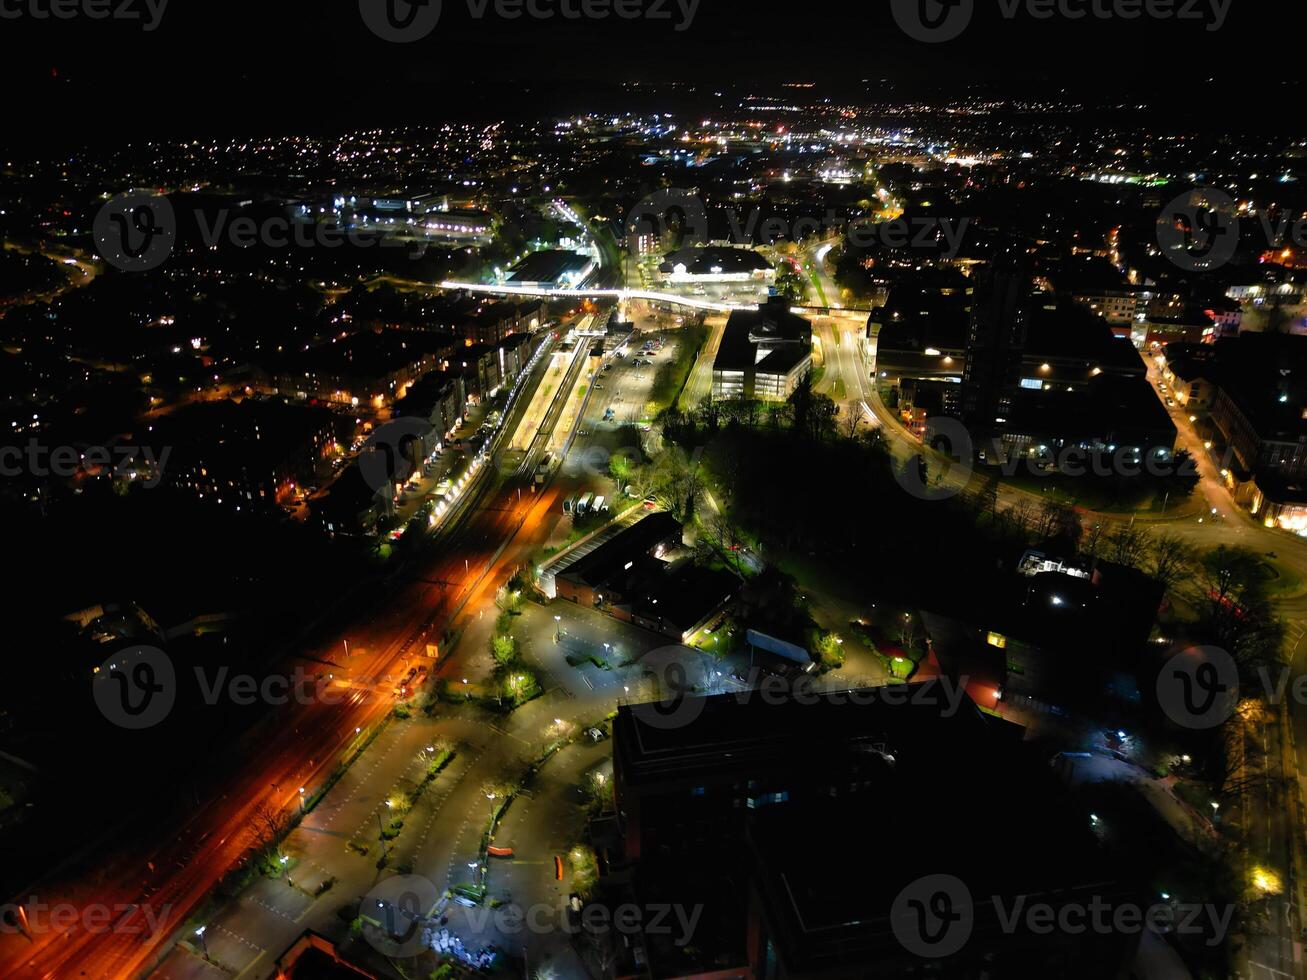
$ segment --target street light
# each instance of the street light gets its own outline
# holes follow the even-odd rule
[[[299,806],[301,815],[305,814],[304,813],[305,787],[300,787],[298,791],[299,799]]]
[[[207,926],[200,926],[195,930],[195,934],[199,939],[205,960],[209,960],[209,952],[207,949],[207,944],[205,938],[205,933],[207,929]]]
[[[380,810],[376,811],[379,829],[379,838],[382,848],[382,854],[383,860],[387,855],[387,848],[385,834],[385,828],[382,820],[382,816]],[[390,800],[386,800],[385,804],[388,809],[393,809],[393,805]]]
[[[554,617],[556,624],[556,631],[555,640],[556,644],[561,642],[561,615],[555,615]]]

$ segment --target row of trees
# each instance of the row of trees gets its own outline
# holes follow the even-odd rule
[[[519,643],[514,633],[515,619],[522,614],[526,584],[520,571],[496,594],[496,606],[499,611],[489,645],[489,650],[494,666],[493,680],[497,702],[502,706],[507,698],[509,708],[516,708],[537,695],[540,690],[536,675],[521,663]]]

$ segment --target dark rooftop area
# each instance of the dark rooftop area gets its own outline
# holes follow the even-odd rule
[[[668,512],[657,512],[635,523],[558,573],[562,576],[583,581],[593,586],[599,586],[615,577],[628,562],[636,561],[662,540],[681,533],[682,525]]]
[[[790,311],[788,302],[780,298],[774,298],[756,310],[735,310],[730,315],[714,365],[716,370],[745,370],[756,365],[761,369],[783,374],[786,362],[791,364],[809,353],[811,345],[811,322]],[[758,358],[759,347],[772,348],[762,360]]]
[[[590,260],[585,254],[564,250],[544,250],[534,252],[512,267],[509,281],[514,283],[533,282],[554,282],[567,273],[581,272]]]
[[[1307,337],[1278,334],[1251,333],[1218,341],[1216,372],[1222,389],[1235,401],[1261,437],[1295,441],[1307,435],[1307,342]]]
[[[684,264],[689,275],[735,274],[759,272],[772,268],[771,264],[761,255],[751,249],[710,246],[685,248],[668,254],[660,267],[662,272],[671,273],[678,264]]]
[[[1103,319],[1073,302],[1061,301],[1052,309],[1037,307],[1031,310],[1026,346],[1028,356],[1079,360],[1090,366],[1100,367],[1107,371],[1121,371],[1143,375],[1145,368],[1138,352],[1127,339],[1116,337]]]

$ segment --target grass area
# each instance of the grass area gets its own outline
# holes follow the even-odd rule
[[[832,397],[837,401],[842,401],[846,399],[847,393],[843,378],[837,378],[833,386],[832,393]]]
[[[828,308],[830,306],[816,270],[815,268],[809,268],[808,273],[816,294],[820,301],[820,306]]]
[[[1060,503],[1082,507],[1102,513],[1161,515],[1165,495],[1156,493],[1152,486],[1143,483],[1136,492],[1113,492],[1111,483],[1099,483],[1091,479],[1056,474],[1041,476],[1020,469],[1011,476],[983,468],[977,471],[984,476],[992,472],[1005,484]],[[1187,502],[1172,495],[1167,502],[1167,513],[1174,513]]]
[[[688,326],[678,332],[676,355],[658,366],[649,396],[652,415],[679,402],[700,352],[708,337],[708,327],[702,326]]]

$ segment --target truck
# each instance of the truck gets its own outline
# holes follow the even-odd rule
[[[577,499],[574,495],[565,499],[563,503],[563,511],[566,516],[572,514],[575,508]]]
[[[591,506],[592,512],[596,514],[603,514],[607,509],[606,501],[603,495],[595,498]]]
[[[594,499],[594,495],[586,492],[576,504],[573,512],[575,516],[584,516],[589,510],[591,503]]]

